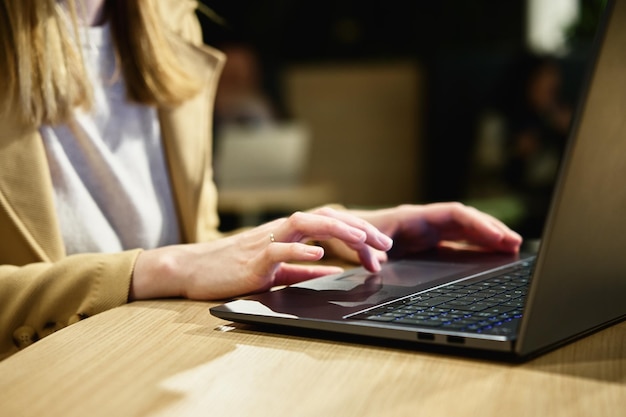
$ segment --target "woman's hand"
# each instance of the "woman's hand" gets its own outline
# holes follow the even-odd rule
[[[326,207],[307,212],[298,212],[286,218],[282,218],[232,236],[206,243],[169,246],[143,252],[137,259],[129,299],[159,298],[179,296],[195,299],[220,299],[267,290],[274,286],[291,284],[323,275],[341,272],[340,268],[313,264],[324,256],[324,248],[305,243],[312,240],[319,241],[335,255],[351,261],[359,262],[367,269],[374,272],[380,270],[380,262],[387,260],[387,251],[392,256],[400,256],[425,250],[450,242],[459,242],[492,251],[518,252],[522,241],[520,236],[494,217],[459,203],[436,203],[425,205],[404,205],[393,208],[370,211],[336,210]]]
[[[278,219],[241,233],[211,242],[195,244],[177,245],[144,251],[137,259],[129,296],[130,300],[181,296],[193,299],[224,299],[229,297],[267,290],[276,285],[286,285],[323,275],[340,272],[341,268],[303,263],[321,260],[324,254],[324,248],[305,243],[312,240],[323,241],[331,239],[339,241],[370,271],[380,270],[379,257],[391,248],[392,240],[368,222],[346,211],[340,211],[325,207],[308,212],[298,212],[286,218]],[[289,264],[294,261],[301,264]]]
[[[518,252],[522,241],[521,236],[512,230],[502,222],[490,215],[469,206],[456,202],[447,202],[422,205],[402,205],[397,207],[370,211],[351,211],[351,213],[368,221],[394,240],[394,246],[388,255],[392,257],[400,257],[408,254],[415,253],[449,243],[462,243],[482,250],[514,253]],[[357,261],[357,258],[351,250],[336,239],[325,243],[328,252],[347,260]],[[385,254],[372,254],[384,259]]]

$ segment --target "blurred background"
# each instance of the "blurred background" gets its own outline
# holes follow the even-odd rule
[[[494,214],[529,239],[540,235],[561,154],[584,79],[605,0],[458,0],[418,1],[391,0],[368,2],[353,0],[319,0],[314,2],[279,0],[203,0],[199,15],[206,43],[226,52],[228,60],[218,88],[215,112],[215,173],[220,195],[220,209],[224,230],[255,223],[279,215],[333,201],[353,207],[370,207],[452,200],[462,201]]]

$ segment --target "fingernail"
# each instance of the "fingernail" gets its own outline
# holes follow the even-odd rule
[[[387,249],[387,250],[391,248],[393,244],[393,239],[386,235],[381,233],[380,235],[379,233],[378,239],[379,243]]]
[[[313,257],[319,257],[323,256],[324,251],[322,247],[311,245],[307,245],[304,249],[304,253]]]

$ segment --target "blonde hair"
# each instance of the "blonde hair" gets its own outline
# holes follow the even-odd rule
[[[0,94],[6,98],[1,107],[18,105],[17,112],[25,122],[38,124],[55,124],[68,122],[75,107],[89,107],[92,101],[91,90],[85,71],[80,50],[75,45],[73,38],[78,36],[76,10],[78,0],[68,0],[67,12],[59,5],[57,0],[0,0],[0,47],[4,55],[0,61]],[[175,105],[192,97],[200,90],[200,82],[185,71],[175,56],[165,34],[166,29],[160,17],[154,0],[107,0],[106,9],[110,22],[121,71],[126,82],[128,98],[132,101],[148,105]]]

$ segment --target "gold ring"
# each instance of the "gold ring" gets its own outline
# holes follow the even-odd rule
[[[271,243],[275,242],[275,238],[273,233],[270,233],[269,240],[270,238],[270,242],[273,242]]]

